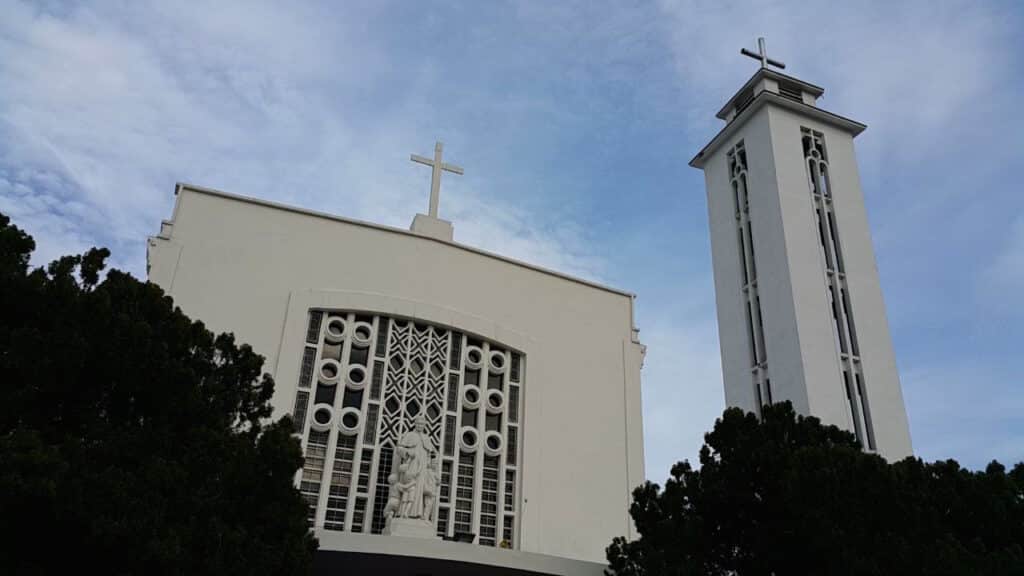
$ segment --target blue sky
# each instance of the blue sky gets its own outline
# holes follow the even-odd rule
[[[98,244],[112,248],[114,265],[144,276],[146,240],[172,212],[174,183],[181,181],[403,227],[428,204],[429,170],[408,161],[409,153],[430,154],[435,138],[446,142],[446,159],[466,167],[465,177],[445,177],[440,215],[454,221],[456,240],[638,292],[637,321],[649,352],[643,374],[647,477],[661,481],[675,460],[692,458],[723,405],[703,176],[685,163],[721,126],[713,114],[757,67],[737,51],[766,35],[770,54],[788,63],[787,71],[827,89],[821,106],[869,124],[857,141],[864,192],[917,454],[927,459],[953,457],[972,467],[1024,460],[1024,302],[1024,202],[1019,175],[1024,165],[1024,122],[1015,101],[1024,95],[1024,9],[1017,2],[725,2],[287,2],[0,2],[0,209],[38,239],[37,263]]]

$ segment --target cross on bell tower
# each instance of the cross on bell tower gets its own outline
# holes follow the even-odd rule
[[[771,59],[767,57],[766,46],[764,37],[758,37],[758,52],[755,53],[745,48],[740,49],[741,54],[755,59],[761,61],[761,68],[767,68],[769,65],[774,66],[780,69],[785,69],[786,65],[779,61]]]

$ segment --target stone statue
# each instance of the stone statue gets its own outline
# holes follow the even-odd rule
[[[431,463],[425,471],[425,476],[423,486],[423,515],[424,519],[432,523],[434,519],[434,509],[439,481],[439,463],[436,454],[432,454]]]
[[[402,436],[396,448],[395,468],[389,476],[390,492],[388,501],[385,508],[386,524],[386,533],[394,533],[395,519],[407,519],[416,520],[432,528],[437,489],[439,476],[437,455],[433,448],[430,438],[426,431],[426,418],[421,414],[414,419],[413,428]]]

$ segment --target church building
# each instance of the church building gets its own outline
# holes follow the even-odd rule
[[[632,490],[644,481],[640,375],[645,349],[637,337],[633,294],[457,243],[451,223],[438,217],[442,173],[462,174],[462,168],[443,162],[440,142],[432,158],[413,155],[411,159],[432,169],[428,214],[416,214],[408,231],[179,183],[174,212],[148,244],[148,275],[187,313],[215,331],[230,331],[267,358],[265,368],[275,378],[274,415],[292,414],[306,459],[295,481],[309,506],[309,524],[321,541],[314,571],[319,574],[546,574],[599,576],[605,565],[604,551],[615,536],[637,537],[628,513]],[[757,57],[762,65],[718,113],[726,125],[689,163],[705,173],[726,404],[757,413],[767,404],[789,399],[797,410],[853,432],[865,449],[895,460],[913,453],[852,142],[866,126],[818,107],[824,89],[778,71],[785,65],[767,58],[762,39]]]
[[[148,243],[148,275],[190,316],[200,319],[213,331],[228,331],[266,357],[265,369],[275,378],[274,415],[291,414],[299,430],[306,463],[295,481],[309,504],[309,522],[320,540],[316,573],[445,574],[602,574],[605,548],[615,536],[635,534],[628,513],[632,489],[644,481],[640,378],[644,350],[633,320],[634,295],[454,242],[452,224],[437,217],[441,171],[461,173],[461,168],[442,162],[440,143],[433,158],[412,157],[433,169],[430,210],[416,216],[409,231],[179,183],[173,216]]]

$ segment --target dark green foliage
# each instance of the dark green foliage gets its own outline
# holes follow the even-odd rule
[[[737,409],[728,409],[706,437],[697,471],[685,461],[674,466],[664,488],[649,482],[635,490],[631,513],[641,538],[635,541],[616,538],[607,550],[611,573],[623,576],[654,575],[949,575],[987,575],[1024,574],[1024,465],[1019,464],[1009,473],[995,461],[983,472],[971,472],[951,460],[927,464],[913,457],[891,465],[879,456],[862,452],[852,434],[795,414],[789,403],[765,407],[762,421]]]
[[[305,574],[317,544],[307,530],[306,507],[292,481],[303,460],[288,417],[269,424],[273,380],[261,372],[263,358],[228,334],[215,335],[184,315],[159,288],[112,269],[100,280],[107,251],[94,249],[81,256],[66,256],[43,269],[29,270],[28,261],[35,242],[0,214],[0,511],[7,533],[0,541],[0,566],[9,574],[91,573],[110,574]]]

